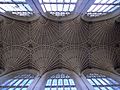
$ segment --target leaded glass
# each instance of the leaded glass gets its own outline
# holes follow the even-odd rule
[[[115,80],[111,78],[101,74],[91,73],[87,75],[86,76],[86,77],[89,83],[93,86],[95,90],[120,90],[120,83]]]
[[[105,15],[112,12],[116,10],[120,7],[120,0],[95,0],[94,4],[87,10],[87,15],[91,17],[95,17],[103,15]]]
[[[25,74],[14,76],[13,78],[9,79],[2,84],[0,86],[0,90],[27,90],[28,86],[31,84],[34,79],[35,75],[28,73],[29,74]]]
[[[26,0],[0,0],[0,12],[5,13],[9,13],[14,14],[20,16],[29,16],[33,15],[33,11],[31,7],[30,8],[29,4],[27,4]]]
[[[48,13],[55,16],[65,16],[71,14],[74,10],[77,3],[77,0],[39,0],[40,3],[43,11],[44,13]]]
[[[49,77],[45,86],[45,90],[77,90],[76,87],[74,80],[68,75],[62,73],[58,73]]]

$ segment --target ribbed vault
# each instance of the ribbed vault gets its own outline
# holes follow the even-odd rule
[[[26,22],[9,19],[5,17],[1,23],[0,28],[0,68],[5,69],[6,73],[12,71],[25,68],[33,68],[41,72],[41,74],[42,74],[47,71],[52,70],[56,68],[67,68],[67,69],[75,71],[76,73],[80,73],[82,71],[87,68],[97,68],[112,71],[117,68],[120,68],[120,59],[119,61],[120,55],[120,43],[119,45],[120,37],[120,23],[115,22],[115,18],[110,18],[112,19],[96,22],[88,22],[84,21],[79,17],[69,21],[55,21],[49,20],[40,16],[39,19],[32,21]]]

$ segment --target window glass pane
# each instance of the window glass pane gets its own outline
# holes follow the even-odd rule
[[[77,90],[76,87],[71,87],[71,90]]]
[[[66,3],[69,3],[71,1],[69,0],[65,0]]]
[[[95,90],[101,90],[97,87],[94,87]]]
[[[12,1],[19,2],[26,2],[26,0],[14,0]]]
[[[56,0],[49,0],[51,1],[49,2],[56,3]]]
[[[98,78],[97,80],[101,82],[99,83],[102,83],[102,85],[107,85],[102,79]]]
[[[58,11],[62,11],[63,9],[63,4],[58,4]]]
[[[63,83],[62,79],[58,79],[58,86],[62,86],[63,84]]]
[[[13,2],[10,0],[0,0],[0,2]]]
[[[16,88],[13,90],[21,90],[21,88]]]
[[[26,86],[28,86],[32,83],[33,79],[31,79],[27,82]]]
[[[40,0],[39,1],[44,12],[48,11],[48,13],[52,14],[50,15],[59,16],[65,16],[71,14],[72,11],[74,11],[76,4],[78,0],[43,0],[43,2]]]
[[[68,80],[69,79],[64,79],[64,85],[69,85]]]
[[[57,11],[57,8],[56,4],[51,4],[52,11]]]
[[[14,85],[15,86],[19,85],[21,83],[23,79],[19,79]]]
[[[62,3],[64,1],[62,0],[58,0],[56,1]]]
[[[27,88],[22,88],[22,90],[27,90]]]
[[[95,85],[95,84],[91,79],[87,79],[91,85]]]
[[[45,90],[50,90],[50,88],[45,88]]]
[[[56,88],[51,88],[51,90],[56,90]]]
[[[50,0],[43,0],[43,2],[48,2],[49,4]]]
[[[52,86],[57,86],[57,79],[53,79],[52,84]]]
[[[44,4],[47,11],[52,11],[51,8],[50,4]]]
[[[110,90],[115,90],[111,87],[106,87]]]
[[[19,80],[17,79],[15,79],[11,81],[7,86],[11,86],[12,85],[17,81]]]
[[[74,82],[73,79],[70,78],[70,76],[62,73],[59,74],[58,72],[57,74],[50,76],[48,80],[47,81],[46,85],[45,86],[45,90],[49,89],[48,90],[50,89],[51,90],[77,90]]]
[[[51,86],[52,79],[48,79],[46,85],[47,86]]]
[[[78,1],[76,0],[71,0],[72,3],[76,3]]]
[[[106,76],[105,75],[101,75],[101,74],[88,74],[88,75],[86,75],[86,77],[90,84],[93,85],[93,86],[95,90],[120,90],[119,86],[120,87],[120,83],[117,82],[117,81],[115,81],[115,80],[109,77]],[[94,83],[96,83],[94,84]],[[95,84],[97,84],[95,85]]]
[[[23,80],[21,84],[20,85],[20,86],[24,86],[28,81],[30,79],[27,79]]]
[[[71,85],[75,85],[74,81],[72,80],[74,79],[69,79],[70,86]]]
[[[12,79],[10,79],[8,80],[1,85],[2,86],[7,86],[8,84],[8,83],[12,82]]]
[[[65,87],[65,90],[70,90],[70,87]]]
[[[92,79],[95,83],[97,85],[102,85],[97,81],[99,80],[93,79]]]
[[[2,84],[1,83],[0,87],[5,86],[9,87],[8,88],[4,88],[0,89],[1,90],[27,90],[27,88],[33,80],[33,79],[28,80],[30,79],[29,78],[32,78],[30,77],[34,78],[35,76],[31,74],[21,74],[23,75],[18,75],[13,77]],[[26,82],[28,84],[27,87],[25,86]],[[29,82],[27,81],[29,80]],[[27,79],[27,78],[28,78],[28,79]]]
[[[43,4],[41,6],[44,12],[46,12],[46,10]]]
[[[100,87],[101,90],[108,90],[104,87]]]
[[[104,15],[111,12],[116,11],[114,10],[118,9],[119,6],[120,8],[120,6],[115,4],[116,3],[118,2],[119,4],[120,0],[115,1],[117,0],[95,0],[94,4],[87,10],[87,15],[93,17],[91,16],[96,16],[94,17]],[[95,6],[96,6],[96,7],[95,8]],[[93,13],[90,13],[91,12]]]
[[[69,11],[73,11],[75,7],[75,4],[70,4],[70,6]]]
[[[120,84],[114,80],[110,78],[107,79],[112,82],[114,84]]]
[[[69,4],[65,4],[63,10],[64,11],[68,11],[69,9]]]
[[[58,90],[63,90],[63,88],[58,88]]]

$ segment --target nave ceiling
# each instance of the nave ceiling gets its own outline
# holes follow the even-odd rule
[[[4,70],[5,73],[11,72],[17,70],[25,68],[32,68],[37,70],[42,74],[50,70],[52,70],[58,68],[66,68],[70,70],[74,71],[79,74],[80,73],[84,70],[88,68],[98,68],[103,70],[107,70],[113,72],[115,72],[116,69],[120,68],[120,36],[120,23],[116,23],[115,20],[117,18],[110,18],[112,19],[96,22],[87,22],[81,19],[80,16],[72,20],[66,21],[55,21],[49,20],[41,16],[36,20],[28,22],[27,21],[23,21],[15,20],[4,17],[5,18],[1,21],[0,28],[0,68]]]

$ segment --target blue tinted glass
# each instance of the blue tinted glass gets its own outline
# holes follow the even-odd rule
[[[94,87],[95,90],[101,90],[97,87]]]
[[[62,73],[61,74],[57,73],[57,74],[51,76],[47,81],[45,88],[45,90],[77,90],[75,86],[75,84],[73,80],[74,79],[71,79],[69,75],[66,75]]]
[[[27,90],[27,88],[23,88],[22,90]]]
[[[115,90],[112,87],[107,87],[109,90]],[[115,89],[116,90],[116,89]]]
[[[14,86],[18,86],[23,80],[24,79],[19,79],[14,85]]]
[[[70,90],[70,87],[65,87],[67,88],[63,88],[66,90]]]
[[[70,86],[71,85],[75,85],[74,81],[72,80],[74,79],[69,79]]]
[[[1,85],[1,86],[5,86],[13,80],[11,79],[8,80]]]
[[[100,87],[101,89],[102,90],[108,90],[104,87]]]
[[[45,90],[50,90],[50,88],[45,88]]]
[[[95,84],[91,79],[87,79],[91,85],[95,85]]]
[[[58,86],[62,86],[63,84],[63,83],[62,79],[58,79]]]
[[[16,90],[21,90],[21,88],[15,88],[17,89],[13,89]]]
[[[46,85],[47,86],[51,86],[52,79],[48,79]]]
[[[3,88],[1,89],[0,90],[8,90],[8,88]]]
[[[29,80],[29,78],[34,78],[34,75],[31,74],[23,74],[23,75],[18,75],[14,77],[12,79],[10,79],[3,83],[1,86],[8,86],[8,88],[0,88],[0,90],[27,90],[27,87],[25,85],[27,83],[27,86],[30,85],[30,83],[34,80],[32,79]],[[22,86],[21,88],[20,86]],[[27,79],[28,78],[28,79]],[[29,81],[28,80],[29,80]]]
[[[71,90],[77,90],[76,87],[71,87]]]
[[[96,79],[98,80],[104,85],[108,85],[100,78]]]
[[[61,88],[58,88],[58,90],[63,90],[62,86]]]
[[[27,82],[26,86],[28,86],[32,83],[33,79],[31,79]]]
[[[97,85],[102,85],[97,81],[99,80],[93,79],[92,79],[95,83]]]
[[[51,88],[51,90],[58,90],[55,88]]]
[[[64,85],[69,85],[68,80],[69,79],[64,79]]]
[[[24,79],[26,80],[23,80],[21,84],[20,85],[20,86],[24,86],[27,82],[29,79]]]
[[[57,86],[57,79],[53,79],[52,84],[52,86]]]

